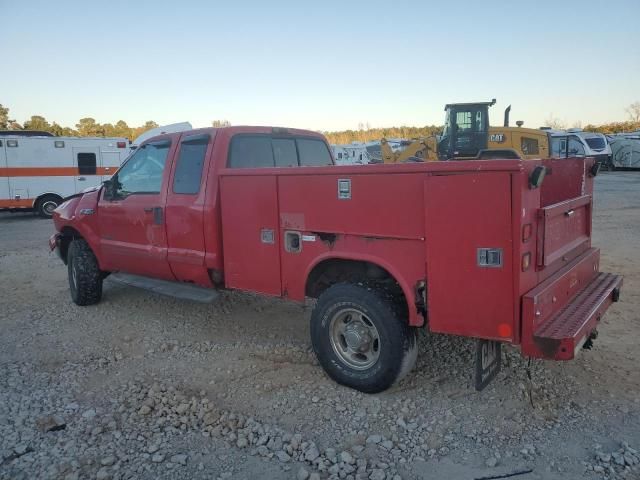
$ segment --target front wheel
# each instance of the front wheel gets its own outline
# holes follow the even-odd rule
[[[102,291],[103,275],[99,268],[97,260],[91,249],[85,240],[77,239],[72,241],[69,247],[67,257],[68,274],[71,296],[74,303],[81,306],[91,305],[100,302]]]
[[[414,328],[409,327],[396,305],[382,291],[358,285],[344,283],[333,285],[321,294],[311,316],[311,339],[314,351],[320,363],[329,376],[339,383],[366,393],[376,393],[387,389],[411,370],[416,361],[417,351],[416,333]]]

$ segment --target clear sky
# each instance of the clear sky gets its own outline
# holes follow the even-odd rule
[[[442,124],[444,103],[498,99],[498,105],[491,110],[492,124],[500,124],[504,107],[512,103],[511,120],[523,119],[528,127],[538,127],[552,116],[568,123],[601,123],[628,119],[624,108],[640,99],[640,0],[583,1],[392,1],[232,1],[32,1],[0,0],[0,101],[19,122],[36,113],[68,127],[89,115],[102,123],[123,119],[134,127],[152,119],[162,124],[188,120],[195,126],[209,126],[213,119],[227,119],[233,124],[267,124],[324,130],[355,129],[360,122],[376,126]]]

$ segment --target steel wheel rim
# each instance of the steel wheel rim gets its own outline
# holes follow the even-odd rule
[[[335,353],[343,363],[356,370],[365,370],[371,368],[377,361],[379,357],[381,344],[379,333],[372,321],[360,311],[352,308],[339,310],[332,318],[329,327],[330,342]]]
[[[54,210],[57,208],[57,204],[53,201],[48,201],[44,203],[42,208],[44,212],[48,215],[52,215]]]

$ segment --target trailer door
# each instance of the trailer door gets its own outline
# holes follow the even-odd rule
[[[98,166],[101,162],[100,157],[100,151],[99,147],[72,147],[74,167],[78,170],[75,179],[75,189],[77,193],[87,188],[100,184],[102,180],[101,175],[99,175]]]
[[[0,138],[0,208],[4,208],[8,206],[8,201],[10,200],[9,185],[9,181],[6,158],[5,145],[4,146],[5,140]]]

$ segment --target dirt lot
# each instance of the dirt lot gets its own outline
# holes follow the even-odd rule
[[[478,479],[518,472],[517,479],[640,478],[640,352],[638,348],[640,299],[640,173],[608,173],[597,178],[594,244],[602,248],[601,269],[625,275],[622,299],[606,315],[594,348],[570,363],[532,362],[528,379],[526,361],[507,348],[505,369],[483,393],[472,390],[472,342],[458,338],[422,334],[417,367],[403,382],[381,395],[364,395],[336,385],[325,376],[312,355],[308,335],[309,307],[227,292],[216,305],[202,305],[159,296],[106,281],[102,303],[81,309],[70,302],[65,267],[45,246],[53,224],[29,215],[0,214],[0,478],[223,478]]]

